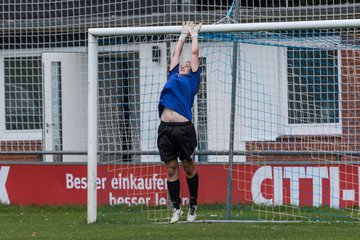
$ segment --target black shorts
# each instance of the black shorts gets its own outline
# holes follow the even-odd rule
[[[185,160],[192,161],[192,156],[197,145],[197,141],[196,134],[194,126],[191,122],[184,122],[180,123],[176,122],[170,122],[172,123],[162,121],[158,129],[158,136],[157,143],[161,159],[161,161],[167,161],[180,159],[181,160]]]

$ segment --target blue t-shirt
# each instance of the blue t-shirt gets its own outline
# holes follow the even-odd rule
[[[190,121],[192,121],[192,108],[195,96],[198,90],[200,82],[200,68],[195,72],[190,71],[190,73],[185,75],[180,76],[179,73],[179,64],[169,72],[168,79],[167,83],[165,84],[160,96],[160,101],[158,106],[159,112],[159,116],[160,118],[165,107],[173,110],[186,118]]]

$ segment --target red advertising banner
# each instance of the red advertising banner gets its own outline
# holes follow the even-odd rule
[[[315,206],[325,205],[336,208],[359,206],[359,172],[360,166],[354,165],[318,165],[314,166],[288,165],[246,165],[241,164],[233,166],[232,177],[232,203],[248,203],[253,202],[257,204],[284,205],[283,204]],[[47,205],[86,204],[87,196],[86,192],[87,186],[87,169],[86,165],[75,164],[71,165],[46,165],[0,165],[0,202],[4,204],[31,205]],[[166,171],[164,165],[150,165],[126,165],[98,166],[98,173],[97,184],[99,204],[113,205],[120,204],[134,205],[138,204],[155,205],[167,205]],[[228,194],[228,179],[229,173],[227,165],[209,165],[197,165],[200,183],[198,200],[200,204],[220,203],[226,203]],[[185,176],[181,172],[181,194],[184,205],[188,202],[188,192]]]

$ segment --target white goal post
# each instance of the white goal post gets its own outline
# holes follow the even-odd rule
[[[179,34],[181,31],[181,26],[159,26],[155,27],[137,27],[115,28],[92,28],[88,29],[88,143],[87,158],[88,162],[87,167],[88,186],[87,191],[87,223],[95,223],[97,219],[97,154],[97,111],[98,105],[97,101],[98,89],[98,42],[97,37],[108,36],[125,36],[165,34]],[[340,20],[318,21],[287,22],[265,23],[226,24],[204,25],[201,29],[200,33],[214,33],[237,32],[273,31],[280,30],[324,29],[335,28],[360,28],[360,19],[352,20]]]

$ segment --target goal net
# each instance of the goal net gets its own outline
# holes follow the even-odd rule
[[[360,22],[356,20],[323,21],[204,25],[199,33],[201,84],[193,106],[193,122],[197,133],[198,143],[195,158],[199,179],[199,221],[304,221],[351,221],[359,219],[359,146],[357,142],[357,121],[359,88],[358,84],[360,62],[359,31]],[[179,36],[181,26],[89,29],[88,60],[89,87],[88,160],[88,222],[99,220],[116,222],[167,221],[170,215],[166,182],[166,170],[157,152],[158,104],[161,90],[167,80],[170,58]],[[182,209],[187,210],[189,196],[184,172],[180,169]],[[190,59],[190,39],[187,39],[180,62]]]

